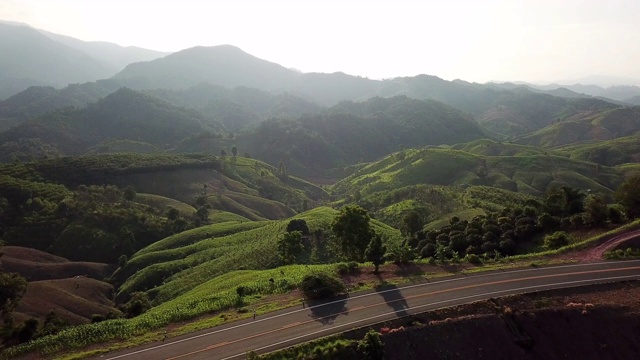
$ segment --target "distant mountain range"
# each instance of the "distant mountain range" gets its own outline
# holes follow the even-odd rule
[[[166,55],[165,53],[131,47],[122,47],[114,44],[103,42],[86,42],[76,39],[36,29],[23,24],[0,22],[0,99],[6,98],[34,85],[43,85],[61,87],[74,83],[83,83],[111,77],[132,62],[150,60]]]
[[[300,95],[325,106],[331,106],[342,100],[362,100],[375,96],[388,96],[406,95],[412,97],[440,100],[455,106],[448,98],[458,91],[454,86],[472,87],[478,90],[488,87],[512,89],[525,86],[531,90],[562,97],[589,97],[604,98],[633,105],[640,104],[640,87],[627,85],[606,87],[579,84],[565,85],[537,85],[526,83],[490,83],[483,85],[457,80],[449,82],[433,76],[423,75],[380,81],[338,73],[303,73],[254,57],[231,45],[208,47],[195,47],[172,54],[134,47],[125,47],[105,42],[88,42],[34,28],[24,24],[0,20],[0,99],[5,99],[33,85],[44,85],[59,88],[67,85],[111,78],[121,85],[136,89],[185,89],[205,82],[229,88],[241,86],[276,92],[289,92]],[[432,86],[439,82],[449,84],[449,89],[439,91]]]
[[[592,96],[593,97],[609,99],[634,105],[640,105],[638,102],[638,98],[640,98],[640,87],[629,85],[620,85],[605,87],[594,85],[573,84],[561,85],[557,84],[537,85],[526,83],[518,83],[520,86],[525,85],[534,89],[545,91],[568,91],[582,95]]]

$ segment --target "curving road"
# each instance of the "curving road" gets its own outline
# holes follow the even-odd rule
[[[268,352],[339,332],[392,319],[410,314],[506,295],[606,282],[640,279],[640,261],[624,261],[545,267],[454,276],[417,284],[398,287],[392,286],[382,289],[354,294],[350,297],[337,298],[329,302],[303,307],[292,308],[225,325],[177,338],[172,338],[163,343],[157,343],[104,355],[99,358],[112,360],[157,359],[244,359],[248,351],[253,350],[259,353]]]

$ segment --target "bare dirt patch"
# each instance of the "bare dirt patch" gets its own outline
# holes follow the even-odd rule
[[[27,292],[13,315],[18,322],[31,317],[43,321],[49,312],[53,311],[66,322],[73,325],[89,323],[93,314],[105,314],[110,311],[114,311],[112,299],[113,286],[105,282],[83,277],[64,279],[29,282]]]
[[[2,257],[2,270],[9,272],[16,272],[30,281],[48,280],[55,279],[63,279],[78,276],[83,276],[101,280],[107,277],[114,270],[112,266],[103,263],[83,262],[76,262],[38,250],[28,248],[12,246],[7,246],[2,249],[4,254]]]
[[[620,234],[604,238],[590,248],[570,251],[553,258],[561,260],[574,260],[584,262],[597,261],[602,260],[605,252],[629,245],[635,245],[637,246],[640,241],[640,229],[630,231]]]
[[[36,318],[42,323],[48,314],[52,311],[68,324],[75,325],[90,322],[92,315],[97,314],[104,315],[110,311],[115,311],[113,300],[113,286],[103,281],[113,270],[112,266],[103,263],[75,262],[41,251],[29,248],[10,246],[5,246],[2,250],[2,271],[15,272],[26,278],[29,282],[26,293],[15,312],[14,317],[17,324],[29,318]]]

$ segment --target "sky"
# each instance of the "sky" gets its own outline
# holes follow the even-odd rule
[[[603,85],[640,83],[640,0],[465,0],[379,1],[333,0],[263,1],[235,0],[0,0],[0,19],[26,23],[34,27],[88,41],[106,41],[118,44],[172,52],[195,46],[234,45],[254,56],[305,72],[341,72],[377,79],[424,74],[435,75],[447,80],[460,79],[476,82],[501,81],[524,81],[536,83],[571,82],[588,78]]]

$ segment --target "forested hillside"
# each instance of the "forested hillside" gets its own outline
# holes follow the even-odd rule
[[[203,132],[223,133],[223,126],[214,120],[207,118],[194,110],[175,107],[165,102],[128,89],[120,90],[83,109],[65,108],[31,119],[0,134],[0,146],[3,150],[2,160],[7,161],[66,155],[80,155],[103,143],[118,140],[124,141],[124,147],[114,151],[135,151],[136,147],[140,148],[165,149],[175,145],[179,141],[190,135]]]
[[[370,161],[403,147],[423,146],[429,144],[453,144],[483,137],[483,131],[470,117],[455,109],[434,101],[420,101],[402,97],[392,99],[374,98],[362,103],[346,103],[340,104],[321,115],[306,115],[297,120],[271,120],[260,123],[257,127],[242,132],[237,135],[238,146],[244,148],[261,159],[270,163],[284,162],[285,166],[294,174],[321,174],[323,169],[342,167],[364,161]]]

